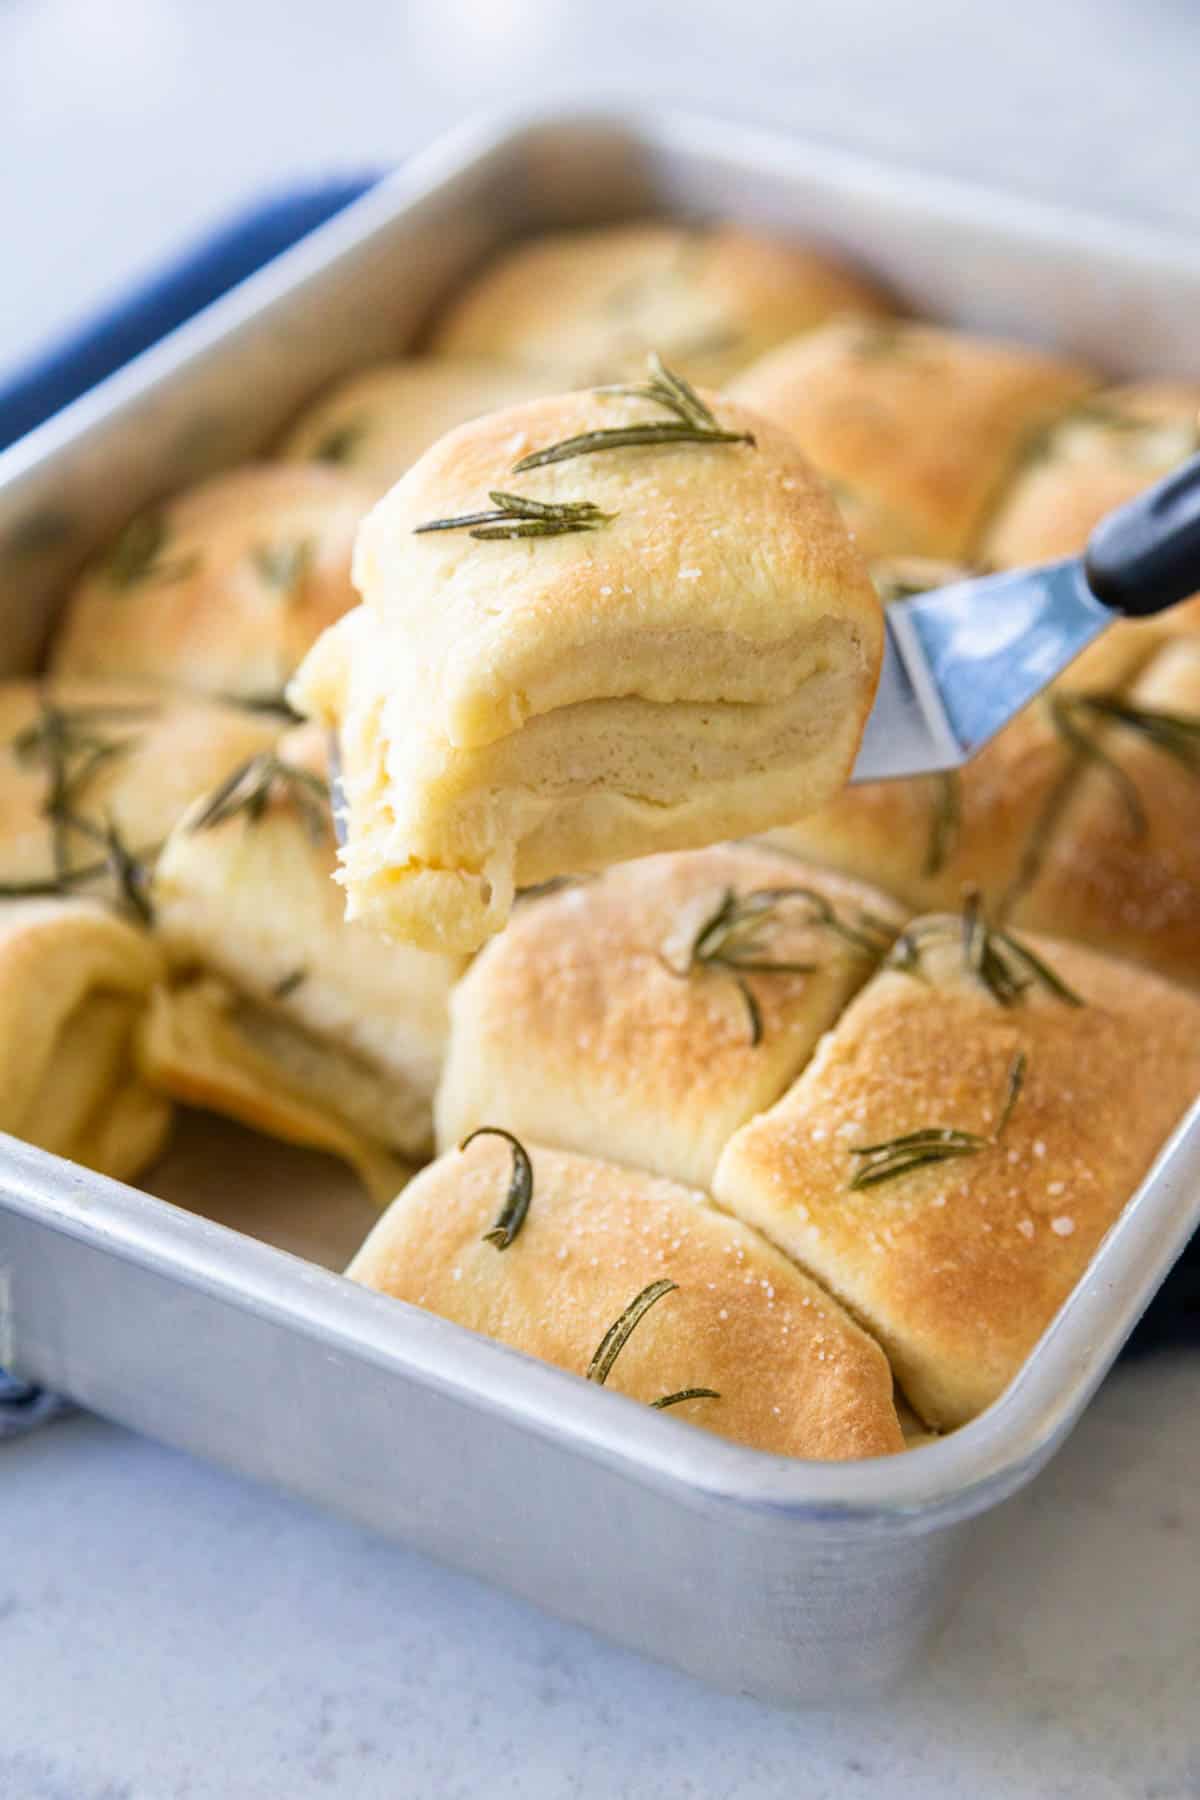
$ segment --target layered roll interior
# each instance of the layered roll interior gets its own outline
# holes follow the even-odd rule
[[[168,1098],[151,1090],[138,1073],[134,1053],[135,1033],[154,983],[162,976],[161,954],[151,939],[101,903],[82,899],[41,898],[0,901],[0,1129],[115,1178],[134,1179],[159,1154],[169,1131],[172,1110]]]
[[[432,1142],[431,1104],[446,1037],[448,992],[460,965],[450,958],[386,942],[360,925],[347,924],[333,874],[335,855],[322,741],[311,729],[289,733],[279,757],[259,758],[222,794],[211,795],[182,820],[162,853],[152,892],[157,931],[171,962],[171,980],[158,988],[141,1039],[141,1061],[150,1080],[176,1098],[228,1114],[273,1135],[331,1152],[352,1164],[380,1203],[391,1197]]]
[[[745,834],[795,817],[830,797],[848,776],[874,692],[883,643],[880,603],[829,499],[784,434],[715,396],[697,401],[712,424],[681,440],[675,415],[644,389],[631,395],[596,392],[536,402],[460,428],[429,451],[363,524],[354,571],[365,602],[316,646],[290,691],[297,705],[339,733],[348,815],[342,868],[351,912],[398,938],[452,949],[471,950],[505,923],[516,888],[658,850],[685,848]],[[480,506],[513,488],[543,513],[474,525]],[[618,440],[518,472],[513,465],[534,454],[615,430]]]

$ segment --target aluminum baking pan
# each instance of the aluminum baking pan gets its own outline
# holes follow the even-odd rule
[[[319,1265],[348,1255],[370,1214],[334,1165],[210,1121],[188,1120],[154,1187],[226,1223],[99,1177],[9,1139],[0,1139],[0,1362],[128,1425],[315,1499],[727,1689],[791,1703],[874,1691],[910,1668],[956,1592],[983,1513],[1031,1478],[1065,1437],[1200,1217],[1200,1108],[1169,1145],[1016,1381],[981,1418],[947,1439],[899,1457],[849,1464],[804,1464],[734,1446],[419,1311],[359,1289]],[[1168,237],[1044,210],[754,130],[684,116],[561,114],[476,125],[442,142],[331,224],[0,458],[0,593],[5,594],[4,666],[29,669],[52,623],[54,595],[97,538],[141,502],[263,444],[300,400],[332,375],[410,339],[451,281],[502,239],[540,226],[658,209],[731,213],[827,239],[882,274],[915,306],[956,322],[1002,328],[1082,353],[1117,372],[1200,371],[1200,253]]]

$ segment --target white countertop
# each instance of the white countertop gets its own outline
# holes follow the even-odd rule
[[[968,1791],[979,1800],[1196,1800],[1200,1782],[1200,1356],[1152,1360],[1115,1375],[1060,1458],[990,1529],[983,1563],[929,1669],[888,1702],[852,1711],[789,1715],[716,1695],[330,1518],[90,1419],[72,1419],[0,1451],[0,1797],[4,1800],[355,1800],[690,1796],[938,1800]],[[564,89],[692,102],[1089,206],[1200,227],[1194,160],[1200,33],[1187,0],[1012,0],[1002,9],[953,0],[604,0],[336,0],[0,0],[0,174],[6,243],[0,292],[0,368],[250,193],[296,172],[387,162],[472,109]]]

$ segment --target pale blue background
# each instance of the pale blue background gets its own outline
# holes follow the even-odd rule
[[[92,1420],[72,1420],[0,1452],[0,1800],[403,1800],[715,1797],[1080,1800],[1196,1800],[1200,1782],[1200,1356],[1126,1368],[1111,1381],[1061,1459],[997,1521],[979,1575],[929,1671],[882,1707],[793,1717],[718,1697],[349,1527]],[[658,0],[444,0],[414,6],[369,0],[0,0],[0,363],[17,357],[256,187],[292,172],[391,160],[477,105],[542,98],[561,88],[691,101],[1062,200],[1200,229],[1200,10],[1193,0],[740,0]]]

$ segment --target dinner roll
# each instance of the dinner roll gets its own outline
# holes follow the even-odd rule
[[[0,901],[0,1129],[117,1179],[134,1179],[160,1152],[170,1127],[171,1105],[139,1080],[132,1057],[132,1037],[152,984],[161,974],[161,956],[152,940],[99,903],[81,899],[42,898]]]
[[[488,1119],[502,1119],[521,1136],[629,1164],[699,1185],[708,1184],[724,1141],[752,1114],[773,1102],[808,1059],[816,1042],[887,951],[904,916],[877,891],[750,846],[727,846],[624,864],[602,876],[519,904],[507,929],[482,952],[453,995],[450,1049],[436,1107],[439,1144],[445,1148]]]
[[[1039,444],[1012,481],[981,547],[984,559],[996,568],[1021,567],[1082,553],[1094,528],[1111,511],[1123,505],[1200,449],[1200,385],[1171,381],[1137,383],[1102,392],[1065,417]],[[1101,688],[1111,682],[1113,657],[1146,661],[1165,636],[1200,631],[1200,595],[1146,620],[1117,621],[1074,665],[1069,678]]]
[[[779,1455],[842,1460],[897,1452],[903,1448],[888,1364],[878,1346],[833,1300],[755,1233],[719,1213],[703,1194],[666,1180],[589,1158],[523,1144],[532,1186],[524,1221],[504,1249],[501,1215],[509,1217],[517,1149],[500,1137],[486,1136],[444,1156],[417,1176],[375,1227],[347,1271],[350,1278],[583,1376],[592,1367],[609,1389],[652,1406],[673,1398],[672,1415],[722,1436]],[[632,1327],[614,1355],[596,1355],[618,1319]]]
[[[891,305],[877,286],[822,251],[724,222],[692,225],[646,221],[542,234],[502,253],[452,302],[434,332],[433,347],[440,353],[508,358],[571,376],[583,384],[640,373],[647,351],[655,350],[693,381],[716,386],[774,344],[842,313],[886,315]]]
[[[930,325],[900,322],[842,321],[778,347],[743,372],[730,386],[730,394],[789,430],[805,454],[830,481],[865,554],[878,557],[904,551],[935,558],[969,557],[993,502],[1021,454],[1050,417],[1072,403],[1090,385],[1091,377],[1077,365],[1019,345],[981,338]]]
[[[171,983],[158,988],[142,1034],[139,1054],[148,1079],[175,1098],[227,1114],[272,1135],[328,1151],[349,1161],[381,1204],[394,1195],[405,1173],[402,1163],[427,1153],[431,1143],[431,1103],[446,1038],[448,992],[460,966],[450,958],[387,942],[360,925],[347,924],[333,874],[335,860],[322,741],[310,726],[288,734],[277,755],[260,756],[186,816],[165,844],[152,894],[157,931],[173,966]]]
[[[1070,796],[1046,832],[1012,916],[1027,926],[1071,936],[1143,963],[1192,987],[1200,987],[1200,636],[1168,641],[1126,693],[1060,697],[1061,718],[1077,748]]]
[[[823,802],[849,774],[873,695],[883,642],[879,602],[831,503],[783,433],[713,396],[715,411],[663,373],[634,397],[591,392],[535,402],[461,427],[428,451],[363,524],[354,571],[366,603],[317,644],[290,690],[297,707],[339,730],[348,808],[343,872],[351,915],[427,947],[471,950],[505,923],[514,888],[663,849],[684,848],[764,829]],[[540,508],[594,507],[597,511],[472,526],[482,507],[514,490]],[[521,470],[521,458],[613,429],[620,445]],[[667,441],[626,441],[664,428]],[[461,529],[421,530],[452,519]]]
[[[449,430],[485,414],[548,392],[548,377],[527,367],[479,358],[419,357],[370,367],[340,381],[306,409],[292,427],[280,450],[285,460],[334,464],[348,472],[371,503],[380,498],[426,449]]]
[[[854,1000],[791,1090],[732,1139],[718,1165],[713,1192],[735,1216],[759,1229],[834,1293],[883,1344],[908,1401],[931,1427],[961,1426],[996,1398],[1020,1368],[1200,1088],[1200,1003],[1154,977],[1079,947],[1037,938],[1016,941],[945,915],[915,922],[899,941],[890,963]]]
[[[144,881],[157,851],[188,804],[248,757],[268,748],[280,731],[280,720],[248,710],[143,684],[61,679],[45,682],[21,679],[0,682],[0,892],[86,891],[121,900],[144,912]]]
[[[55,676],[141,679],[253,702],[277,702],[297,664],[316,637],[354,602],[349,569],[355,530],[370,500],[343,471],[319,466],[264,464],[221,473],[133,520],[83,576],[68,600],[49,661]]]

